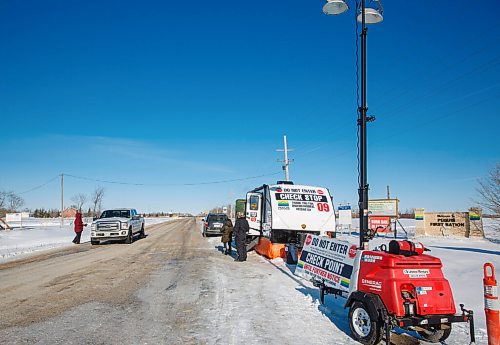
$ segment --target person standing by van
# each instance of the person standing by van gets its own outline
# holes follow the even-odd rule
[[[238,212],[237,219],[235,223],[234,230],[235,235],[236,245],[238,256],[235,260],[241,262],[246,261],[247,257],[246,242],[246,236],[249,229],[249,224],[242,212]]]
[[[223,243],[224,247],[224,254],[226,255],[231,254],[232,250],[231,246],[233,230],[233,226],[232,221],[228,218],[222,228],[222,235],[221,242]]]

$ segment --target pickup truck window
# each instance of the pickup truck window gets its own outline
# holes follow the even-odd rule
[[[130,210],[107,210],[103,212],[100,218],[111,218],[115,217],[130,218]]]

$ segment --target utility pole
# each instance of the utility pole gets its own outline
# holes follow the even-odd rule
[[[65,174],[61,173],[61,227],[65,226],[64,225],[64,213],[63,215],[64,209],[64,175]]]
[[[293,151],[293,149],[288,149],[286,135],[284,135],[284,149],[277,149],[276,151],[280,152],[284,152],[284,160],[278,160],[278,162],[283,163],[283,166],[282,167],[285,173],[285,181],[289,181],[289,165],[292,161],[293,163],[293,159],[289,160],[288,157],[288,153],[289,151]]]
[[[390,199],[390,187],[388,184],[387,189],[387,199]]]

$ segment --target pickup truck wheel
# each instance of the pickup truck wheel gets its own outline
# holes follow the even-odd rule
[[[382,337],[382,322],[379,320],[371,320],[368,310],[368,308],[363,302],[355,301],[349,311],[349,325],[354,339],[359,342],[365,345],[374,345],[379,343]]]
[[[132,244],[133,242],[133,234],[132,229],[129,229],[129,230],[126,240],[125,238],[125,243],[128,244]]]
[[[146,237],[145,235],[144,226],[145,225],[142,225],[140,233],[140,238],[142,239]]]

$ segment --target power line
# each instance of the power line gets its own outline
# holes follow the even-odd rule
[[[134,183],[118,181],[106,180],[80,176],[69,174],[64,173],[63,175],[66,177],[70,177],[82,180],[104,183],[113,184],[123,185],[144,186],[192,186],[201,185],[220,184],[248,180],[277,175],[282,173],[280,172],[276,172],[272,173],[258,175],[240,178],[223,180],[216,181],[212,181],[189,183],[181,183],[159,184],[138,183]],[[47,185],[52,182],[61,177],[61,175],[57,175],[52,178],[44,183],[24,191],[16,194],[22,195],[39,189]]]
[[[474,107],[486,102],[490,100],[481,100],[474,103],[444,114],[433,119],[428,121],[422,122],[416,127],[413,123],[411,126],[401,130],[391,135],[384,136],[383,141],[385,143],[394,138],[406,133],[410,131],[415,131],[415,128],[418,127],[422,128],[430,124],[435,124],[437,120],[442,120],[456,114]],[[338,157],[344,155],[348,153],[352,153],[353,149],[350,149],[343,152],[334,155],[333,157]],[[375,142],[372,146],[377,146]],[[380,143],[381,141],[377,142]]]
[[[59,178],[60,175],[57,175],[53,177],[53,178],[46,182],[42,184],[27,190],[19,193],[17,194],[23,194],[28,193],[35,190],[39,189],[45,186],[58,178]]]
[[[138,183],[118,181],[99,179],[80,176],[69,174],[64,174],[65,176],[74,178],[84,180],[103,183],[123,185],[142,186],[194,186],[201,185],[220,184],[241,181],[276,175],[281,174],[281,172],[275,172],[271,173],[253,176],[241,178],[215,181],[197,182],[189,183],[172,183],[158,184]]]
[[[420,99],[430,100],[430,98],[440,94],[443,91],[449,90],[450,86],[456,82],[470,75],[475,75],[480,72],[484,72],[492,68],[496,67],[500,63],[500,59],[497,57],[469,71],[459,75],[451,79],[446,81],[440,85],[427,91],[420,95],[416,95],[416,96],[409,100],[403,100],[403,104],[398,104],[394,101],[402,98],[400,97],[395,97],[391,99],[392,105],[392,110],[390,106],[383,111],[383,118],[386,119],[388,118],[387,114],[391,114],[393,116],[399,114],[400,110],[407,108],[410,102],[416,103]]]
[[[470,92],[464,95],[447,100],[438,104],[435,104],[426,108],[434,108],[448,105],[485,92],[498,87],[500,83],[496,83]],[[417,97],[413,99],[413,103],[404,105],[403,107],[396,107],[393,111],[384,112],[381,118],[386,121],[391,118],[398,114],[398,110],[402,109],[404,107],[412,108],[412,106],[417,105],[417,100],[421,97]],[[352,125],[352,123],[345,123],[335,128],[337,129],[329,134],[330,137]],[[295,155],[297,157],[320,149],[331,144],[332,143],[328,143],[318,146],[311,150],[306,152],[300,152]],[[436,95],[445,88],[441,87],[433,90],[429,93],[423,96],[430,95]],[[466,105],[462,108],[452,114],[471,108],[471,105]],[[466,75],[462,75],[457,78],[447,81],[446,84],[450,83],[465,76]],[[432,121],[446,117],[450,115],[446,115],[444,116],[439,116],[433,119]],[[482,69],[491,67],[490,66],[483,65],[478,68]],[[472,106],[478,105],[485,102],[480,101],[473,104]],[[359,135],[359,129],[356,134]],[[499,64],[496,61],[495,64]],[[466,73],[469,74],[470,72]]]

